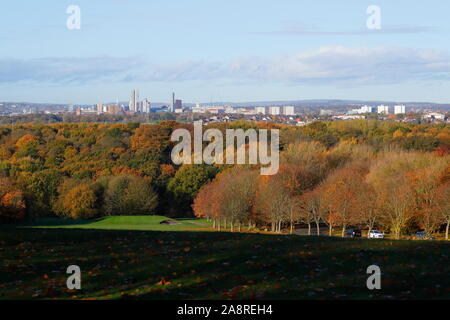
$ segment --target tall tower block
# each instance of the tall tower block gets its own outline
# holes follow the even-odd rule
[[[172,101],[171,112],[175,112],[175,94],[173,91],[172,97]]]

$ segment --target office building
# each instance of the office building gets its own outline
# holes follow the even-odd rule
[[[175,99],[175,107],[174,109],[176,110],[183,109],[183,107],[182,100],[177,99],[176,101]]]
[[[175,93],[172,93],[172,103],[169,108],[169,112],[175,112]]]
[[[129,110],[134,112],[138,112],[139,110],[139,91],[137,90],[133,90],[131,93],[129,104]]]

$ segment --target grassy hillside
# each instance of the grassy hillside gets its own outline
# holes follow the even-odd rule
[[[450,299],[449,263],[450,243],[436,242],[349,239],[251,234],[238,234],[214,232],[174,232],[107,230],[72,230],[73,225],[58,226],[49,229],[33,228],[5,228],[0,230],[0,298],[73,299],[267,299],[390,299],[394,298],[423,299]],[[127,218],[112,218],[91,223],[97,227],[127,229],[132,223],[145,222],[139,227],[156,227],[158,219]],[[66,288],[66,267],[74,264],[80,266],[82,273],[82,291],[71,291]],[[380,265],[382,272],[382,291],[369,291],[366,287],[367,267],[373,264]],[[187,227],[197,228],[192,221],[183,221]],[[88,223],[75,226],[80,228],[93,227]]]
[[[114,230],[138,230],[161,231],[207,231],[212,225],[204,219],[179,219],[175,220],[162,216],[113,216],[92,220],[54,219],[38,219],[33,224],[24,226],[26,227],[43,228],[55,228],[78,229],[91,229]],[[167,220],[176,221],[177,225],[169,225],[161,224],[161,222]]]

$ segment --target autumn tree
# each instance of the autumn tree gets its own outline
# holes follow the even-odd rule
[[[96,217],[98,213],[97,203],[97,199],[96,195],[90,186],[85,184],[79,184],[71,189],[66,193],[61,194],[56,205],[58,209],[57,212],[59,212],[62,216],[75,219],[90,219]]]
[[[440,187],[436,190],[437,198],[437,206],[434,207],[434,210],[438,211],[440,213],[442,221],[446,226],[445,237],[446,240],[449,240],[450,218],[450,201],[447,200],[450,199],[450,182],[447,181],[446,183],[440,185]]]
[[[255,205],[255,209],[262,221],[271,226],[272,232],[281,232],[282,223],[285,221],[289,221],[289,213],[294,204],[290,203],[293,199],[280,180],[273,177],[263,176],[259,178],[258,188],[256,194]]]
[[[410,185],[413,190],[416,202],[416,211],[418,223],[428,234],[432,234],[438,230],[443,222],[441,210],[445,210],[442,207],[442,191],[437,189],[440,189],[441,180],[445,172],[448,162],[448,157],[444,158],[436,158],[429,155],[430,159],[421,160],[424,161],[428,160],[426,166],[412,169],[407,175]]]
[[[380,224],[381,211],[378,202],[376,190],[374,189],[372,185],[366,182],[365,178],[360,179],[360,185],[356,194],[354,204],[356,217],[354,219],[363,225],[368,229],[367,237],[368,235],[368,238],[371,232],[377,224]]]
[[[300,217],[304,223],[308,224],[308,235],[311,235],[311,223],[315,223],[316,229],[316,233],[319,237],[320,233],[320,223],[323,219],[323,215],[321,210],[323,209],[322,204],[322,200],[321,189],[317,188],[304,194],[299,198]]]
[[[368,182],[372,184],[376,192],[377,199],[379,203],[382,214],[381,219],[390,229],[396,239],[399,239],[407,224],[414,216],[415,204],[415,200],[414,191],[411,186],[406,174],[410,167],[411,159],[417,155],[411,154],[395,154],[389,153],[377,161],[370,170],[368,177]]]
[[[255,183],[257,175],[256,171],[237,168],[233,168],[226,171],[219,176],[219,182],[220,180],[218,191],[222,194],[219,198],[222,214],[230,221],[231,232],[233,232],[236,222],[240,232],[241,226],[249,221],[250,213],[253,205],[255,194]]]
[[[25,211],[26,205],[21,191],[12,185],[11,179],[7,178],[0,178],[0,223],[17,222],[25,218]]]
[[[342,227],[342,237],[344,237],[347,227],[357,222],[357,213],[355,209],[355,200],[360,188],[363,178],[356,168],[357,163],[351,163],[343,168],[339,169],[334,172],[327,178],[322,186],[322,190],[323,204],[328,210],[329,215]]]

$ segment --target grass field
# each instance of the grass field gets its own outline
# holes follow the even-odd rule
[[[212,225],[204,219],[176,219],[177,225],[169,225],[159,224],[163,221],[172,219],[162,216],[114,216],[92,220],[52,219],[38,219],[35,223],[26,225],[24,227],[45,228],[84,229],[118,230],[127,230],[164,231],[206,231],[212,227]]]
[[[163,226],[158,223],[165,217],[114,217],[91,222],[84,221],[40,220],[32,226],[8,227],[0,229],[0,299],[227,299],[450,299],[450,246],[449,242],[346,239],[326,237],[313,237],[207,232],[197,232],[212,230],[207,222],[200,220],[181,220],[178,226]],[[366,287],[367,267],[373,264],[380,265],[382,272],[382,290],[370,292]],[[74,264],[80,266],[82,273],[82,290],[76,291],[66,289],[66,267]]]

